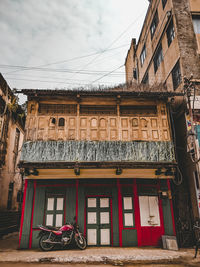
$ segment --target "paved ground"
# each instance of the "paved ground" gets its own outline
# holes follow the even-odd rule
[[[179,264],[182,266],[200,266],[200,255],[199,253],[197,259],[193,259],[194,255],[194,249],[182,249],[178,251],[172,251],[155,248],[112,248],[108,247],[104,248],[87,248],[86,250],[82,251],[78,249],[64,250],[59,250],[48,252],[43,252],[39,250],[18,250],[18,233],[14,233],[7,236],[0,240],[0,265],[3,263],[50,263],[87,264],[108,264],[112,265],[141,264],[163,264]]]

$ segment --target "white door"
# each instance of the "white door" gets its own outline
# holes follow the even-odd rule
[[[160,221],[159,206],[158,197],[156,196],[139,196],[140,215],[141,225],[142,226],[160,226]]]

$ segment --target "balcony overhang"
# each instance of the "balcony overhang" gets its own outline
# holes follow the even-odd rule
[[[45,163],[37,162],[31,163],[25,162],[21,162],[19,167],[24,168],[26,178],[31,179],[86,179],[90,178],[94,179],[99,178],[125,178],[148,179],[173,179],[175,175],[177,163],[165,162],[154,163],[134,162],[86,162],[82,163],[77,162],[73,162],[63,163],[65,162]]]

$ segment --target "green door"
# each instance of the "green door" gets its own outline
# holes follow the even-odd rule
[[[93,246],[110,246],[111,244],[111,199],[108,197],[96,196],[94,197],[87,197],[86,202],[86,216],[87,238],[87,244]]]

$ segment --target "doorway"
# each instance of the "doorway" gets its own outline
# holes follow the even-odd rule
[[[140,219],[141,226],[142,242],[142,246],[156,246],[158,245],[162,235],[164,235],[162,222],[160,214],[160,210],[161,204],[160,206],[159,200],[157,196],[139,196]]]
[[[110,246],[111,244],[111,215],[112,211],[111,198],[107,196],[90,196],[86,198],[86,220],[87,240],[87,244],[90,246]]]

